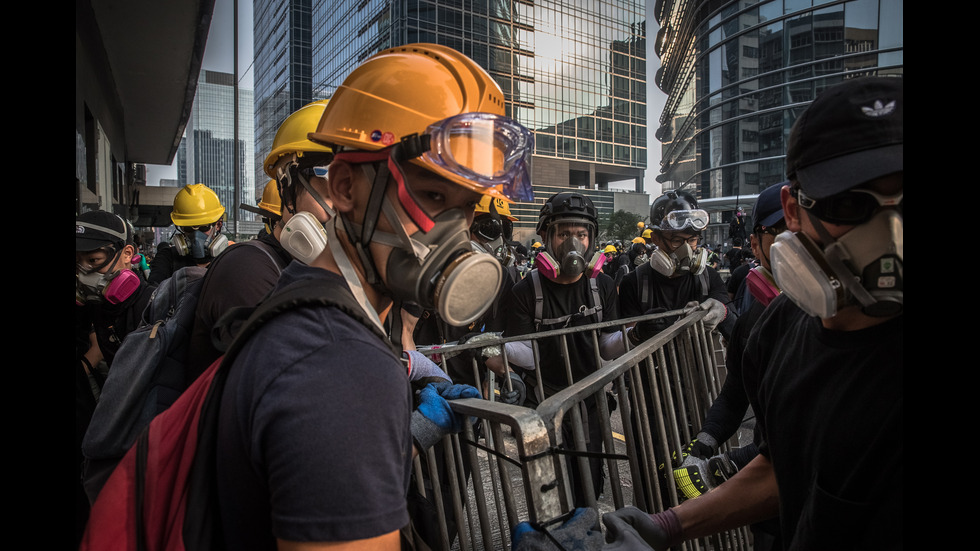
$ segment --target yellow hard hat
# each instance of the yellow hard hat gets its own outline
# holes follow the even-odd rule
[[[315,130],[329,100],[319,100],[306,105],[288,116],[280,126],[274,139],[272,149],[264,164],[264,171],[271,178],[277,178],[275,167],[280,158],[295,155],[300,158],[305,153],[316,153],[333,154],[332,149],[324,145],[309,140],[308,135],[311,131]]]
[[[489,195],[484,195],[478,204],[475,209],[475,215],[486,214],[490,214],[490,205],[492,200],[496,211],[500,215],[512,221],[519,221],[516,217],[512,216],[508,202],[502,198],[498,197],[492,197]]]
[[[636,225],[638,229],[642,229],[646,226],[645,225],[643,221],[639,221]]]
[[[632,243],[638,243],[643,244],[647,243],[645,241],[642,237],[637,237],[632,240]]]
[[[274,214],[277,216],[281,216],[281,200],[276,180],[273,179],[268,182],[263,191],[261,200],[258,204],[259,208]]]
[[[225,210],[215,192],[202,183],[188,185],[181,189],[175,196],[171,216],[173,222],[177,227],[200,226],[217,222],[223,215]]]
[[[533,138],[528,130],[505,116],[504,96],[500,87],[486,71],[470,58],[451,48],[434,44],[410,44],[384,50],[371,57],[354,70],[336,90],[316,129],[308,138],[317,142],[364,151],[376,151],[392,146],[413,135],[430,135],[430,148],[410,161],[463,187],[481,194],[504,198],[518,189],[530,192],[529,161]],[[456,126],[454,118],[478,113],[485,117]]]
[[[532,249],[535,249],[540,248],[543,246],[540,242],[536,242],[532,245]]]
[[[616,247],[611,244],[606,246],[603,252],[606,253],[616,253],[617,251]]]
[[[642,234],[641,237],[645,239],[653,237],[652,236],[652,230],[650,229],[645,229]]]

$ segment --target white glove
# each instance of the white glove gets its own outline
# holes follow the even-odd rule
[[[727,317],[727,307],[722,303],[716,299],[712,298],[708,298],[698,306],[699,308],[708,312],[703,321],[710,331],[714,329]]]

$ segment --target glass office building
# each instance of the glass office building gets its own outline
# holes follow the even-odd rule
[[[546,190],[566,188],[608,189],[608,183],[633,179],[636,191],[641,191],[646,159],[646,41],[644,0],[614,0],[601,2],[538,0],[318,0],[312,4],[313,96],[328,98],[359,62],[385,48],[413,42],[430,42],[452,47],[474,59],[492,75],[505,93],[507,113],[535,132],[536,147],[532,168],[537,203],[515,204],[511,210],[519,219],[518,228],[533,228],[542,202],[550,195]]]
[[[314,100],[311,82],[311,20],[312,0],[256,0],[253,7],[254,47],[254,95],[255,101],[254,124],[255,133],[254,180],[259,197],[269,177],[264,173],[263,164],[272,147],[276,132],[288,115]]]
[[[232,74],[204,70],[201,74],[192,110],[178,156],[185,168],[178,171],[181,177],[180,186],[201,182],[215,191],[228,213],[229,219],[250,220],[255,217],[249,213],[232,213],[235,203],[235,170],[236,148],[241,185],[239,192],[239,201],[248,204],[255,204],[255,189],[252,167],[253,152],[252,147],[253,128],[252,124],[253,100],[252,90],[239,89],[239,141],[235,142],[234,113],[234,78]],[[268,180],[262,180],[263,187]]]
[[[795,119],[822,90],[850,77],[903,74],[903,0],[701,0],[658,0],[654,15],[661,24],[655,47],[662,64],[654,82],[668,97],[655,135],[663,144],[660,172],[657,178],[666,190],[680,188],[695,192],[699,198],[717,200],[707,240],[712,243],[726,242],[728,224],[737,206],[751,207],[753,199],[741,200],[785,179],[785,154],[789,132]]]

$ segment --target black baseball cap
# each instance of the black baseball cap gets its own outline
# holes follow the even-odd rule
[[[108,245],[115,245],[122,246],[133,241],[127,225],[120,216],[104,211],[89,211],[76,216],[76,252],[83,252],[92,251]]]
[[[822,199],[883,176],[903,171],[903,118],[904,110],[903,77],[863,77],[847,80],[822,92],[795,122],[791,130],[787,152],[787,177],[798,182],[806,194],[815,199]]]

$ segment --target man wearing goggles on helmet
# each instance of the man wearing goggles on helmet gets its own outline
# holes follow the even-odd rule
[[[704,321],[708,330],[718,329],[727,338],[735,319],[734,309],[728,306],[730,299],[719,274],[708,265],[707,251],[700,246],[701,231],[708,225],[708,214],[698,207],[696,197],[685,191],[670,191],[655,199],[650,208],[650,241],[651,251],[648,259],[624,277],[619,286],[619,310],[622,317],[654,316],[636,323],[627,329],[626,336],[631,346],[636,346],[654,336],[677,320],[677,315],[664,316],[665,312],[697,307],[705,309],[709,312]],[[633,383],[645,386],[644,393],[648,400],[647,410],[651,417],[658,408],[654,402],[656,395],[647,376],[643,374],[639,381]],[[649,464],[664,464],[656,458],[667,456],[667,451],[655,443],[654,456],[641,459]],[[662,494],[667,502],[667,486],[661,483]],[[635,416],[636,422],[648,422]],[[652,481],[647,481],[648,487],[653,487]]]
[[[463,427],[463,418],[452,411],[447,401],[480,395],[474,387],[453,384],[443,375],[413,396],[410,385],[417,365],[408,374],[392,343],[383,338],[391,321],[390,335],[398,341],[400,315],[388,315],[411,303],[434,310],[449,323],[465,325],[480,317],[500,284],[502,269],[494,257],[473,252],[468,235],[474,207],[483,195],[523,197],[532,135],[504,114],[503,93],[487,72],[459,52],[429,43],[386,49],[358,66],[336,90],[309,139],[334,149],[326,182],[326,247],[308,265],[292,262],[279,278],[272,297],[302,283],[348,293],[359,307],[354,313],[327,306],[304,305],[287,311],[265,324],[237,355],[222,397],[222,421],[219,427],[217,487],[228,548],[318,548],[343,543],[350,549],[398,549],[400,529],[409,525],[407,498],[412,451],[424,449]]]
[[[773,274],[782,294],[774,299],[755,326],[742,359],[746,388],[763,439],[758,456],[730,480],[702,497],[652,517],[627,509],[605,519],[636,533],[657,549],[780,513],[782,537],[788,548],[901,548],[903,544],[903,299],[903,77],[867,77],[848,80],[820,93],[791,129],[787,154],[789,186],[782,188],[781,201],[788,231],[779,234],[771,248]]]
[[[649,239],[654,247],[647,262],[625,276],[620,286],[620,312],[627,317],[679,309],[693,302],[712,312],[705,319],[712,329],[717,328],[727,337],[736,317],[730,314],[727,304],[731,301],[717,272],[708,265],[708,251],[700,246],[701,232],[708,224],[708,214],[698,207],[695,197],[686,191],[669,191],[651,203],[651,220],[654,225]],[[634,345],[644,341],[659,332],[660,322],[653,320],[640,324],[627,334]]]

